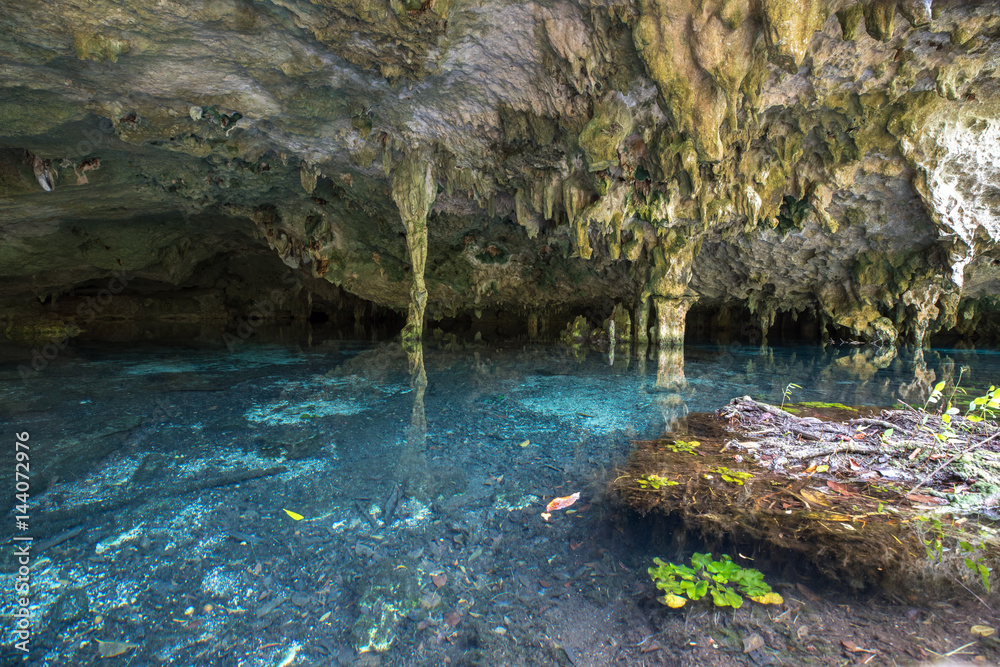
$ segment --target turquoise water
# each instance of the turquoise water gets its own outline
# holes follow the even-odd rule
[[[608,645],[591,645],[577,626],[615,637],[616,654],[648,629],[650,611],[643,606],[644,570],[657,544],[623,538],[619,511],[605,491],[633,441],[681,429],[688,413],[716,410],[734,396],[751,395],[778,404],[788,383],[798,383],[791,400],[879,406],[922,402],[934,382],[958,378],[971,395],[1000,380],[1000,353],[953,350],[895,355],[865,347],[688,347],[682,351],[575,355],[560,347],[464,345],[455,341],[425,345],[421,359],[408,358],[396,343],[333,342],[311,346],[133,347],[81,344],[65,349],[38,371],[26,371],[30,350],[0,349],[0,418],[13,458],[15,433],[29,433],[30,485],[28,511],[11,506],[2,533],[4,660],[16,659],[17,567],[14,536],[31,536],[28,665],[88,664],[100,651],[121,653],[131,665],[441,664],[474,656],[476,664],[556,664],[553,652],[563,651],[578,664],[609,664],[614,658]],[[540,516],[551,497],[581,493],[577,506],[545,520]],[[19,530],[13,516],[26,515],[27,530]]]

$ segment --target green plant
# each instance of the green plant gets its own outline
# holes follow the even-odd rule
[[[788,383],[785,388],[783,392],[782,400],[780,408],[784,410],[784,405],[786,401],[791,397],[791,390],[794,388],[803,388],[799,385],[794,383]]]
[[[671,444],[667,444],[666,448],[675,453],[688,453],[695,454],[695,448],[699,447],[701,443],[698,441],[688,441],[678,440]]]
[[[970,401],[966,417],[970,422],[981,422],[985,419],[996,419],[998,410],[1000,410],[1000,388],[991,385],[989,389],[985,394]]]
[[[991,569],[985,563],[986,546],[982,543],[972,543],[970,535],[964,534],[960,536],[949,536],[956,541],[954,553],[960,556],[964,565],[976,575],[978,575],[986,592],[991,591],[990,576]],[[951,550],[945,547],[945,541],[949,538],[940,519],[935,517],[918,516],[914,519],[919,522],[918,534],[925,547],[928,559],[937,564],[943,563],[945,559],[945,553]],[[970,540],[964,540],[960,538],[969,536]],[[976,556],[976,551],[981,551],[982,555]]]
[[[963,556],[963,563],[974,573],[979,575],[983,586],[986,592],[989,593],[991,589],[989,580],[990,568],[985,564],[983,556],[976,557],[975,552],[981,549],[985,551],[983,544],[974,545],[968,541],[958,540],[958,547],[959,551]]]
[[[761,604],[782,604],[784,599],[778,594],[773,592],[770,586],[764,582],[762,573],[755,569],[743,567],[733,562],[727,554],[716,560],[709,554],[694,553],[691,558],[691,566],[678,565],[654,558],[655,567],[648,568],[648,572],[658,589],[665,593],[658,601],[672,608],[682,607],[688,600],[697,601],[710,593],[715,606],[741,608],[744,596]]]
[[[752,478],[753,474],[748,472],[731,470],[727,467],[721,466],[710,471],[711,472],[719,474],[724,481],[739,485],[743,485],[745,481]]]
[[[636,480],[640,488],[650,488],[657,490],[664,486],[670,486],[677,485],[678,482],[670,480],[655,474],[650,474],[646,475],[643,475]]]

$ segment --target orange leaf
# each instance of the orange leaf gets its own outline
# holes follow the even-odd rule
[[[555,498],[549,502],[546,508],[546,512],[552,512],[558,510],[564,509],[574,504],[580,497],[580,492],[576,492],[569,496]]]
[[[948,501],[944,499],[918,494],[910,494],[905,497],[911,501],[916,503],[933,504],[947,504]]]
[[[837,492],[842,495],[847,496],[851,496],[858,494],[847,487],[829,479],[826,483],[829,488]]]

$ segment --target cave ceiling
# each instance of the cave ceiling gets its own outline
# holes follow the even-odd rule
[[[746,308],[764,330],[779,313],[803,313],[861,337],[902,336],[919,343],[938,330],[974,331],[978,318],[998,309],[1000,184],[1000,4],[918,0],[467,0],[87,1],[8,0],[0,10],[0,296],[5,319],[36,314],[47,305],[122,275],[149,299],[179,293],[200,294],[197,308],[229,314],[286,277],[310,300],[354,299],[436,320],[493,308],[518,313],[631,310],[637,322],[683,316],[687,308]]]

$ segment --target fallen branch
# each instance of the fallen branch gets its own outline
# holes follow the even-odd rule
[[[873,453],[879,451],[879,447],[858,442],[849,442],[845,443],[831,443],[807,449],[787,453],[787,458],[792,459],[804,459],[836,453]]]

